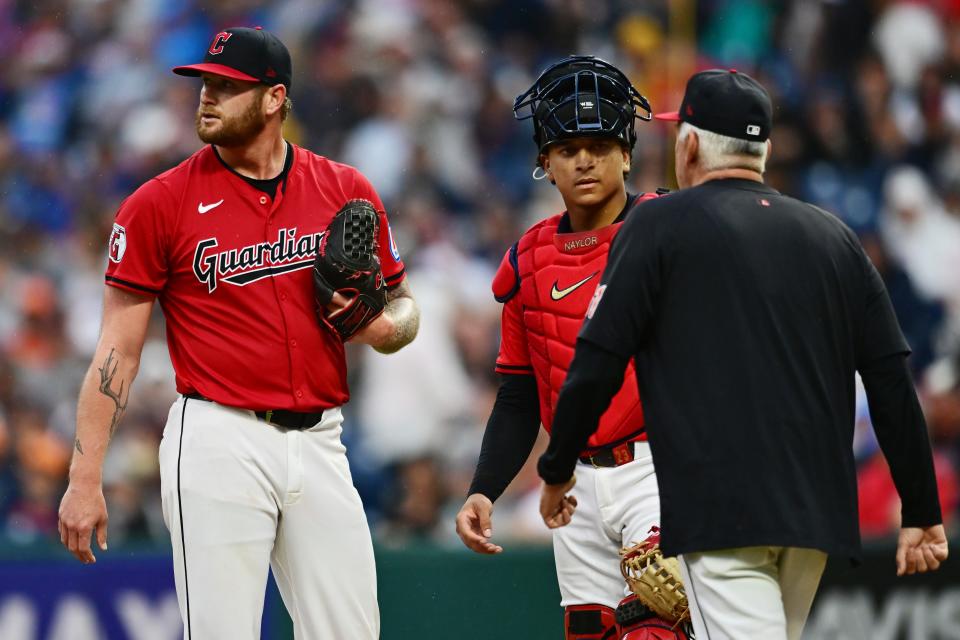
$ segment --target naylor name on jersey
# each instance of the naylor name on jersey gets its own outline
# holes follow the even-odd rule
[[[201,283],[206,283],[211,294],[221,280],[240,287],[264,278],[307,268],[311,268],[325,231],[296,238],[296,228],[279,230],[276,242],[264,242],[219,252],[213,250],[219,245],[216,237],[199,241],[194,253],[193,268],[194,274]]]
[[[586,237],[564,242],[564,251],[569,251],[597,245],[598,243],[598,236],[588,236]]]

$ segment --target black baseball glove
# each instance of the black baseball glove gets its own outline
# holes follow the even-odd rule
[[[377,250],[379,217],[372,203],[366,200],[356,199],[347,202],[335,215],[321,241],[314,265],[313,276],[315,288],[316,314],[322,325],[346,341],[381,314],[386,304],[386,291]],[[333,298],[334,291],[349,299],[345,307],[331,313],[326,308]]]

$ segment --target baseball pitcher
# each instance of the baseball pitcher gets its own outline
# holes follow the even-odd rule
[[[230,28],[215,35],[202,63],[173,69],[176,74],[203,78],[195,129],[206,146],[174,168],[146,182],[121,204],[110,238],[102,333],[79,397],[75,455],[59,516],[62,543],[84,564],[96,561],[89,542],[93,531],[101,549],[107,549],[107,513],[100,480],[104,454],[127,404],[155,299],[162,308],[179,397],[171,408],[159,451],[163,513],[171,535],[177,593],[187,639],[258,639],[268,570],[272,568],[298,638],[378,639],[379,623],[373,550],[366,521],[341,442],[342,405],[349,400],[343,342],[351,339],[387,353],[398,350],[415,338],[419,315],[404,278],[404,265],[392,240],[383,205],[369,181],[356,170],[284,141],[280,126],[290,110],[291,60],[281,40],[259,28]]]

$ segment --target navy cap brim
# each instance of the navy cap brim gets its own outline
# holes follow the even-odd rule
[[[178,75],[192,77],[197,77],[204,73],[212,74],[227,77],[233,79],[259,83],[260,79],[232,68],[221,64],[209,63],[200,63],[198,64],[180,66],[173,68],[172,72]]]

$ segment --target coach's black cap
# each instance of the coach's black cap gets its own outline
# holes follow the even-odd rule
[[[289,89],[291,84],[292,68],[290,55],[286,47],[276,36],[260,27],[253,28],[233,27],[220,32],[215,36],[205,55],[202,63],[175,67],[172,72],[185,76],[198,76],[205,72],[234,79],[263,83],[269,85],[283,84]]]
[[[772,126],[772,106],[768,93],[755,79],[734,69],[728,70],[713,69],[700,72],[690,77],[679,111],[654,115],[659,120],[687,122],[701,129],[736,138],[753,141],[764,141],[768,139]]]

